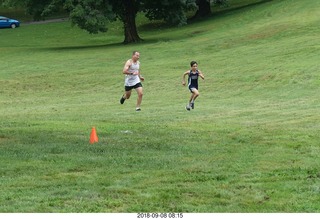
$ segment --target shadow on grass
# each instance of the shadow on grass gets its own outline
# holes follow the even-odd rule
[[[86,45],[72,46],[68,46],[54,47],[40,48],[43,50],[59,51],[70,50],[75,50],[92,49],[103,49],[117,47],[125,45],[126,44],[120,43],[109,43],[111,44],[94,45]]]
[[[241,10],[257,6],[257,5],[261,5],[270,2],[274,1],[272,0],[262,0],[260,1],[247,4],[232,8],[227,8],[216,12],[212,12],[212,14],[206,17],[200,18],[192,18],[188,19],[188,24],[200,23],[200,22],[209,20],[213,20],[220,17],[223,17],[230,14],[230,13],[237,12],[241,13]],[[175,26],[171,26],[162,21],[154,21],[156,22],[151,22],[140,26],[138,30],[148,31],[152,31],[161,29],[162,30],[173,28]]]
[[[170,39],[160,39],[162,40],[154,39],[148,39],[146,40],[142,40],[141,42],[126,44],[122,42],[116,43],[105,44],[97,45],[85,45],[73,46],[69,46],[53,47],[39,48],[39,50],[62,51],[73,50],[98,49],[105,49],[118,47],[122,46],[126,46],[141,45],[152,44],[156,43],[160,41],[170,41]]]
[[[239,13],[237,12],[241,12],[241,10],[254,7],[258,5],[260,5],[274,1],[272,0],[262,0],[258,2],[254,2],[246,5],[242,5],[237,7],[231,8],[229,8],[225,10],[218,11],[211,15],[210,17],[214,17],[214,18],[218,16],[219,18],[220,16],[222,17],[227,14],[233,13],[234,12]]]

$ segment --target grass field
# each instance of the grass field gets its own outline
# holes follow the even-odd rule
[[[320,114],[319,105],[320,81],[319,72],[320,42],[319,37],[320,1],[276,0],[272,1],[239,1],[232,1],[240,7],[220,12],[208,20],[196,22],[180,28],[165,28],[155,23],[149,25],[145,19],[138,18],[139,35],[145,40],[142,44],[122,45],[123,37],[121,23],[112,23],[107,34],[91,35],[70,25],[69,21],[44,24],[23,24],[18,29],[0,29],[0,184],[0,212],[208,212],[320,212],[320,151],[319,142]],[[139,50],[142,73],[146,79],[144,83],[144,94],[141,112],[135,113],[136,93],[122,105],[118,102],[123,92],[124,79],[122,73],[123,66],[133,50]],[[206,78],[199,82],[200,95],[195,104],[195,109],[189,112],[184,109],[190,95],[186,87],[181,86],[182,73],[189,69],[190,60],[197,60]],[[89,137],[92,126],[96,127],[99,143],[89,145]]]

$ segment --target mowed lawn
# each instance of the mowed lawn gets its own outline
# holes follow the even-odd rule
[[[145,40],[142,44],[123,45],[123,31],[121,22],[110,24],[108,33],[92,35],[71,25],[69,21],[43,24],[32,24],[22,23],[20,28],[0,30],[0,203],[0,212],[209,212],[320,212],[320,112],[319,107],[320,79],[319,75],[320,39],[320,1],[307,0],[239,1],[230,1],[232,8],[220,9],[210,19],[194,22],[180,28],[166,28],[158,22],[149,23],[142,15],[137,18],[139,34]],[[134,49],[140,51],[141,70],[145,78],[142,111],[135,113],[136,93],[122,105],[118,102],[124,90],[123,65]],[[199,80],[200,95],[191,111],[184,110],[191,93],[181,85],[182,73],[189,69],[191,60],[198,60],[199,68],[205,75],[205,81]],[[88,144],[92,126],[96,128],[99,139],[98,143]]]

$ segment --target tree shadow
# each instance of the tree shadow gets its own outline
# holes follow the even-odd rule
[[[188,24],[193,24],[198,23],[204,21],[216,19],[218,17],[222,17],[234,12],[241,12],[241,10],[248,8],[254,7],[258,5],[264,4],[270,2],[274,1],[272,0],[260,0],[262,1],[250,3],[245,5],[237,6],[239,7],[227,8],[226,6],[226,9],[215,12],[212,12],[211,15],[201,18],[193,18],[193,15],[192,17],[188,19]],[[176,26],[174,26],[166,24],[164,21],[153,21],[139,26],[139,30],[146,31],[162,30],[169,29],[170,29]]]
[[[266,3],[274,1],[272,0],[260,0],[260,1],[238,6],[237,7],[229,8],[224,9],[216,12],[212,12],[209,16],[203,18],[199,18],[188,20],[188,24],[187,25],[184,26],[192,25],[200,24],[203,22],[212,21],[226,16],[230,16],[230,14],[242,13],[243,11],[259,5],[265,4]],[[150,22],[146,24],[141,25],[138,29],[145,32],[159,31],[163,32],[164,31],[168,31],[168,32],[174,28],[181,28],[179,27],[173,26],[168,25],[161,21],[153,21],[155,22]],[[177,34],[162,36],[151,36],[148,38],[146,38],[147,41],[151,40],[157,42],[167,42],[193,37],[195,33],[192,33],[188,34]],[[200,31],[203,32],[207,32],[205,31]],[[180,27],[183,28],[185,26]]]
[[[110,44],[92,45],[86,45],[68,46],[52,47],[40,48],[43,50],[59,51],[76,50],[94,49],[104,49],[108,48],[119,47],[121,45],[126,45],[122,43],[110,43]]]
[[[259,2],[255,2],[244,5],[243,5],[237,7],[231,8],[227,8],[224,10],[218,11],[214,13],[212,13],[212,15],[209,16],[214,18],[218,16],[224,16],[231,13],[236,12],[240,12],[241,10],[257,6],[258,5],[260,5],[270,2],[274,1],[272,0],[260,0]]]
[[[126,44],[122,42],[117,43],[113,43],[96,45],[83,45],[71,46],[67,46],[49,47],[37,48],[37,50],[54,51],[68,51],[77,50],[96,49],[109,49],[122,46],[144,45],[149,44],[153,44],[159,42],[159,40],[155,39],[149,39],[145,40],[142,40],[141,42]],[[160,41],[164,41],[167,39],[163,39]]]

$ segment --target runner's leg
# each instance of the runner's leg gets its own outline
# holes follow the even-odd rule
[[[141,87],[139,87],[135,89],[138,95],[137,100],[136,108],[140,108],[142,100],[143,94],[143,88]]]

